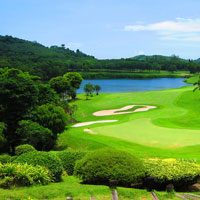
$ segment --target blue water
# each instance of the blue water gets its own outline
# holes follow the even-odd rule
[[[84,93],[83,89],[85,84],[90,83],[94,85],[100,85],[102,89],[101,89],[100,93],[113,93],[118,92],[116,93],[127,92],[133,92],[144,91],[159,90],[166,89],[177,88],[189,85],[183,82],[184,78],[155,78],[153,79],[145,79],[140,80],[130,79],[114,79],[88,80],[84,80],[79,90],[77,90],[77,93]]]

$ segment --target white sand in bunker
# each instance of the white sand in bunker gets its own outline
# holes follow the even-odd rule
[[[138,112],[147,111],[151,109],[157,108],[156,107],[156,106],[140,105],[129,105],[122,108],[118,109],[105,110],[99,111],[98,111],[92,114],[95,116],[104,116],[115,115],[126,114]],[[134,107],[136,107],[137,106],[141,106],[144,108],[137,108],[136,110],[132,111],[125,111],[131,109]]]
[[[84,129],[84,132],[87,132],[91,134],[97,134],[95,132],[89,129]]]
[[[105,123],[116,122],[119,120],[104,120],[100,121],[96,121],[86,122],[76,124],[71,127],[80,127],[94,124],[101,123]]]

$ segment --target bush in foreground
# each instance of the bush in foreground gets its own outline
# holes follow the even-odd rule
[[[11,163],[7,163],[5,164],[0,164],[0,187],[6,188],[10,188],[14,186],[29,186],[35,184],[40,184],[44,185],[49,183],[51,180],[49,173],[49,171],[45,168],[41,166],[38,165],[36,166],[29,165],[25,163],[26,164],[17,164]]]
[[[19,156],[20,155],[24,153],[25,153],[33,151],[37,151],[36,150],[33,146],[28,144],[23,144],[25,145],[20,145],[16,147],[15,148],[15,155]]]
[[[76,161],[82,159],[86,154],[86,152],[76,151],[60,151],[62,152],[58,152],[57,155],[60,159],[62,163],[64,169],[67,173],[69,175],[73,175],[75,165]]]
[[[145,179],[144,184],[147,188],[152,189],[154,189],[165,190],[167,185],[172,184],[174,185],[175,189],[179,190],[180,189],[184,190],[185,189],[190,185],[196,182],[197,180],[200,176],[200,165],[198,164],[187,161],[183,161],[174,159],[148,159],[144,161],[144,163],[146,168],[146,172],[147,176]]]
[[[51,175],[55,182],[57,182],[61,180],[61,175],[63,171],[62,163],[61,162],[59,158],[55,155],[49,152],[32,151],[32,152],[25,153],[19,156],[14,162],[17,163],[25,163],[30,164],[34,166],[39,165],[45,167],[50,171]]]
[[[74,174],[83,180],[84,183],[99,184],[104,184],[108,185],[110,180],[117,180],[117,185],[124,186],[131,186],[131,185],[139,182],[144,176],[145,172],[143,164],[139,159],[133,156],[128,153],[122,151],[107,149],[101,149],[103,150],[98,150],[87,154],[84,158],[77,162],[75,166]]]
[[[6,154],[2,154],[1,156],[0,154],[0,163],[4,164],[2,163],[8,163],[12,162],[12,157],[10,155]]]

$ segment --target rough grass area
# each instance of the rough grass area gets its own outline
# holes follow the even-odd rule
[[[42,200],[46,199],[51,200],[65,200],[67,196],[73,197],[74,200],[88,200],[90,196],[94,196],[98,200],[111,200],[111,192],[108,186],[95,185],[86,185],[80,184],[79,180],[71,176],[72,177],[63,177],[63,182],[55,183],[49,184],[51,185],[42,186],[22,187],[10,190],[0,189],[0,200],[6,200],[10,199],[15,200]],[[141,190],[126,188],[119,187],[118,189],[119,199],[128,200],[136,199],[137,200],[152,200],[150,193],[145,190]],[[168,194],[165,192],[156,192],[158,197],[163,200],[167,200],[171,199],[176,200],[178,199],[172,194]]]

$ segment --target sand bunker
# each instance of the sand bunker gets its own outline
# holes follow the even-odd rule
[[[140,105],[129,105],[122,108],[118,109],[105,110],[99,111],[98,111],[92,114],[95,116],[105,116],[114,115],[127,114],[137,112],[148,111],[148,110],[156,108],[156,106]],[[139,108],[133,111],[125,111],[131,109],[136,106],[142,106],[145,108]],[[121,111],[123,112],[118,112]]]
[[[76,124],[71,127],[80,127],[94,124],[99,123],[107,123],[112,122],[116,122],[119,120],[104,120],[100,121],[96,121],[86,122]]]
[[[95,132],[89,129],[84,129],[84,132],[87,132],[91,134],[97,134]]]

